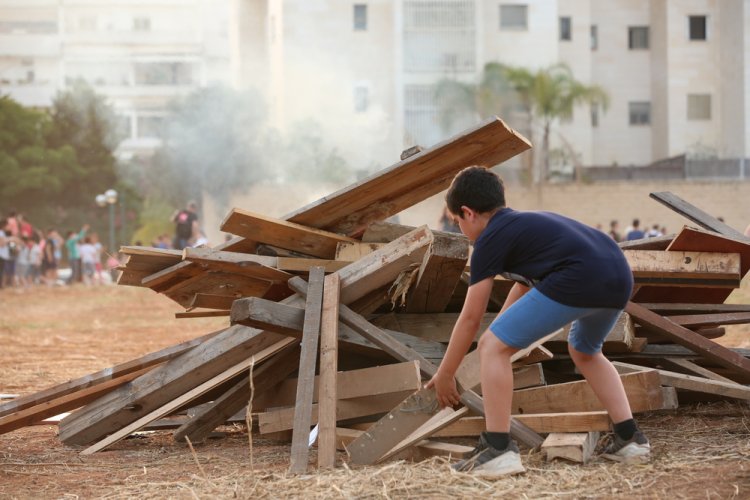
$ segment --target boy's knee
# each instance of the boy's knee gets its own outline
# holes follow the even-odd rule
[[[568,347],[568,351],[571,358],[575,364],[590,362],[595,358],[597,354],[589,354],[576,350],[569,342]]]
[[[503,342],[488,329],[480,338],[477,348],[481,357],[496,356],[505,356],[509,357],[518,350],[507,345]]]

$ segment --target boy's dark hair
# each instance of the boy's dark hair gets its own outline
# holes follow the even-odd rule
[[[485,213],[505,206],[504,186],[501,178],[490,170],[482,167],[472,166],[464,169],[456,175],[446,195],[446,204],[451,213],[462,218],[461,206],[466,206],[480,213]]]

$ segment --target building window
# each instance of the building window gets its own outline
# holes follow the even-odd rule
[[[628,46],[630,50],[639,49],[649,49],[649,26],[632,26],[628,28]]]
[[[711,120],[711,94],[688,94],[687,99],[687,120]]]
[[[591,119],[591,126],[594,127],[598,127],[599,125],[599,105],[596,103],[592,103],[590,107]]]
[[[591,50],[594,51],[598,49],[598,26],[596,25],[591,25],[590,30],[590,40]]]
[[[560,41],[568,41],[572,40],[571,17],[560,17],[559,19]]]
[[[362,85],[359,85],[354,88],[354,106],[355,112],[360,113],[366,112],[369,106],[369,91],[367,87]]]
[[[354,31],[363,31],[367,30],[367,4],[354,4],[353,8],[354,22]]]
[[[510,4],[506,5],[500,5],[500,29],[507,30],[525,30],[528,28],[527,5],[517,4]]]
[[[707,40],[707,29],[706,16],[689,16],[689,40]]]
[[[629,102],[629,121],[630,125],[649,125],[650,123],[651,107],[650,102]]]
[[[135,17],[133,20],[133,31],[138,32],[147,32],[151,30],[151,20],[147,17]]]

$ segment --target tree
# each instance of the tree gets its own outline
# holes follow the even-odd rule
[[[508,81],[517,92],[523,105],[531,117],[541,121],[543,132],[541,173],[535,177],[535,181],[545,181],[549,173],[550,130],[554,120],[568,121],[572,119],[574,107],[583,104],[599,104],[605,112],[609,104],[609,97],[604,89],[596,85],[588,86],[576,80],[568,66],[563,64],[558,64],[534,72],[524,68],[516,67],[507,67],[504,72]]]
[[[557,120],[566,121],[572,118],[575,106],[587,103],[601,105],[605,111],[610,103],[606,91],[598,86],[588,86],[576,81],[568,65],[559,64],[535,71],[520,67],[511,67],[492,61],[485,66],[479,84],[464,83],[453,80],[443,80],[436,85],[435,97],[439,104],[439,117],[444,130],[450,133],[457,122],[468,117],[474,121],[496,115],[504,117],[512,116],[515,111],[521,109],[529,118],[525,132],[533,143],[533,121],[540,121],[543,132],[541,173],[532,172],[535,183],[546,179],[549,174],[550,136],[552,124]],[[532,158],[531,167],[535,164]]]

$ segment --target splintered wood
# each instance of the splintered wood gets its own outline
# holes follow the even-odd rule
[[[236,208],[230,211],[220,227],[236,237],[214,248],[188,248],[182,251],[127,246],[118,284],[150,288],[186,308],[177,317],[228,316],[226,328],[62,384],[0,403],[0,434],[70,411],[59,423],[59,437],[65,444],[85,446],[84,455],[117,447],[117,442],[140,429],[157,427],[162,417],[181,415],[174,434],[175,441],[198,443],[224,423],[254,421],[253,431],[290,440],[289,471],[303,474],[313,466],[330,469],[343,459],[352,464],[372,464],[396,458],[418,460],[435,454],[463,458],[472,448],[438,440],[479,435],[485,427],[478,351],[468,353],[456,376],[462,402],[454,408],[439,408],[434,391],[423,386],[437,371],[468,289],[469,240],[461,235],[388,223],[384,220],[445,189],[458,171],[472,165],[491,167],[531,147],[525,139],[495,118],[429,149],[416,148],[395,165],[278,219]],[[750,240],[672,193],[653,193],[654,198],[702,226],[683,228],[676,236],[621,243],[637,284],[632,299],[604,343],[604,353],[614,359],[633,412],[677,408],[681,396],[750,400],[750,363],[747,351],[725,348],[714,342],[726,325],[750,322],[750,305],[722,304],[750,268]],[[584,463],[591,460],[599,432],[608,432],[611,423],[604,408],[570,361],[566,329],[553,333],[515,355],[511,434],[523,447],[544,449],[550,459],[557,457]],[[499,278],[494,283],[490,302],[475,341],[495,318],[514,282]],[[318,461],[311,465],[308,453],[316,441]]]

